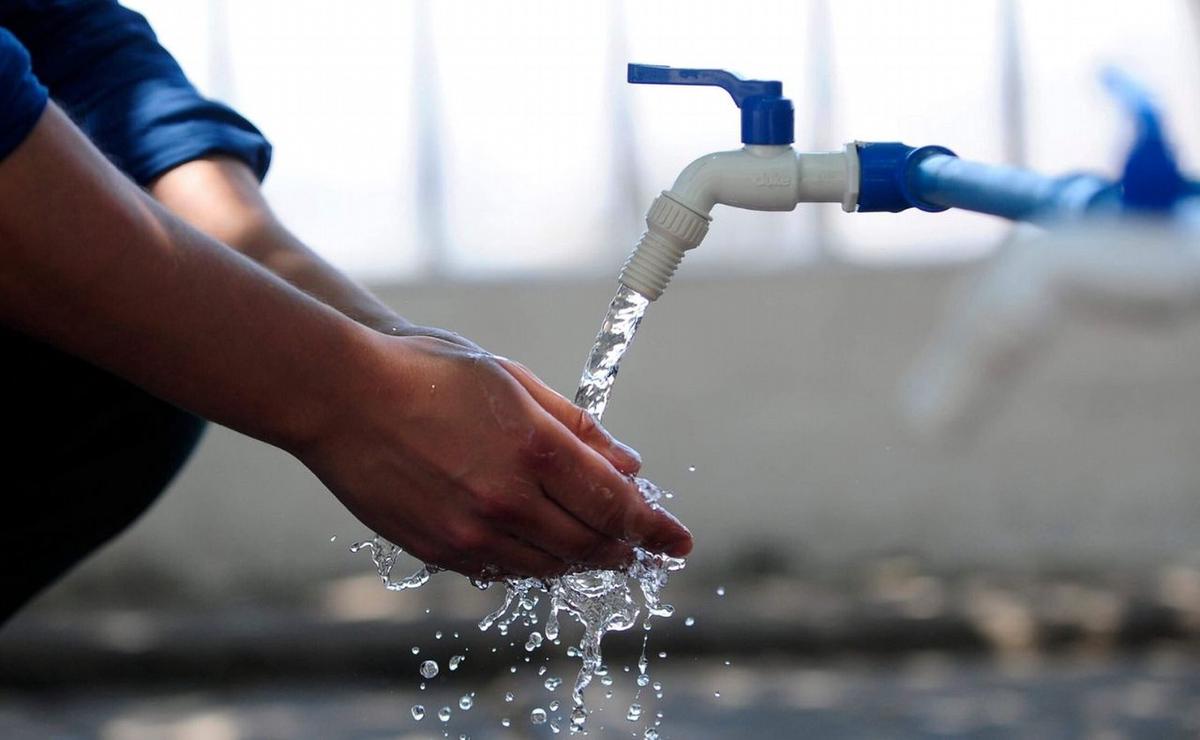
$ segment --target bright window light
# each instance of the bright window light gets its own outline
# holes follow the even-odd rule
[[[231,103],[265,131],[277,148],[266,191],[283,219],[326,258],[360,278],[377,281],[423,277],[478,278],[615,273],[640,232],[646,206],[694,157],[738,146],[738,115],[726,93],[715,89],[629,86],[623,82],[626,62],[723,67],[747,76],[780,79],[796,107],[798,148],[833,150],[853,139],[946,145],[968,159],[1023,162],[1049,173],[1086,169],[1114,174],[1129,133],[1124,117],[1099,86],[1098,71],[1104,64],[1120,64],[1157,91],[1186,164],[1200,167],[1200,50],[1196,45],[1197,13],[1183,0],[1133,4],[1111,0],[934,0],[902,4],[884,0],[583,2],[427,0],[400,3],[372,0],[331,6],[319,0],[135,0],[128,4],[144,13],[202,91]],[[822,204],[771,215],[718,207],[708,239],[688,260],[688,270],[774,270],[823,258],[885,263],[955,260],[985,254],[1010,228],[1000,220],[968,213],[843,214],[836,205]]]

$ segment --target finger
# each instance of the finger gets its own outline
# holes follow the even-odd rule
[[[642,461],[640,456],[635,450],[616,439],[585,410],[580,408],[545,384],[528,369],[519,363],[505,358],[497,358],[503,366],[547,412],[583,441],[603,456],[619,471],[627,475],[634,475],[640,470]]]
[[[535,438],[530,460],[548,496],[568,512],[592,528],[602,533],[645,548],[678,556],[686,555],[691,549],[692,540],[690,532],[677,520],[662,510],[651,508],[630,478],[621,474],[603,457],[561,427],[551,426],[541,430]]]
[[[529,577],[546,579],[561,576],[570,570],[570,564],[554,556],[515,537],[501,536],[494,544],[491,554],[478,572],[487,577]]]
[[[441,340],[473,351],[484,352],[478,345],[454,332],[434,327],[429,327],[414,325],[406,325],[393,328],[390,333],[396,336],[413,337],[429,337]]]
[[[572,566],[583,566],[587,568],[618,569],[628,566],[633,557],[632,549],[624,542],[594,530],[566,511],[550,498],[543,496],[530,504],[522,507],[509,516],[507,523],[501,526],[511,534],[564,561]]]

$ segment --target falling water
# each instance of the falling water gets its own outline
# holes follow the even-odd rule
[[[589,411],[597,420],[601,419],[607,406],[619,369],[619,364],[631,344],[649,303],[648,299],[622,284],[610,304],[594,344],[587,358],[574,401],[576,405]]]
[[[560,611],[576,619],[584,627],[578,649],[569,649],[567,654],[581,657],[582,664],[573,686],[570,725],[572,733],[584,730],[588,713],[583,693],[595,676],[603,674],[601,644],[606,632],[627,630],[636,624],[641,609],[634,600],[632,585],[636,584],[649,617],[673,615],[673,607],[660,601],[660,592],[667,582],[669,573],[684,568],[685,560],[634,547],[635,560],[626,571],[593,570],[551,579],[505,579],[506,592],[501,606],[481,620],[478,627],[485,631],[494,626],[505,636],[513,623],[536,624],[536,610],[543,593],[549,596],[549,612],[543,629],[546,641],[558,641]],[[586,362],[574,402],[600,420],[608,404],[621,361],[633,339],[650,301],[623,284],[613,299]],[[368,549],[387,589],[400,590],[422,586],[438,568],[426,565],[413,574],[395,581],[390,572],[401,549],[377,536],[372,541],[356,544],[351,550]],[[639,491],[651,506],[658,509],[665,492],[646,479],[635,478]],[[534,631],[524,648],[531,652],[541,647],[542,635]],[[534,723],[545,722],[544,710],[537,709],[531,719]],[[490,584],[473,581],[477,587],[485,588]]]

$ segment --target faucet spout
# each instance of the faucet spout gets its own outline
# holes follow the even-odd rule
[[[838,202],[847,212],[854,211],[858,200],[859,180],[857,147],[850,143],[840,152],[812,153],[797,152],[789,145],[764,145],[750,144],[738,150],[718,152],[699,157],[682,171],[671,188],[655,199],[647,215],[647,228],[622,269],[620,282],[653,301],[660,297],[687,251],[699,245],[707,233],[713,207],[719,204],[755,211],[792,211],[799,202]]]

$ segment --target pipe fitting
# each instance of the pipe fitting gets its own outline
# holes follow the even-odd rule
[[[664,191],[652,204],[646,216],[647,228],[620,272],[620,282],[652,301],[661,296],[679,265],[686,251],[700,244],[707,232],[711,218],[682,203],[672,193]]]

